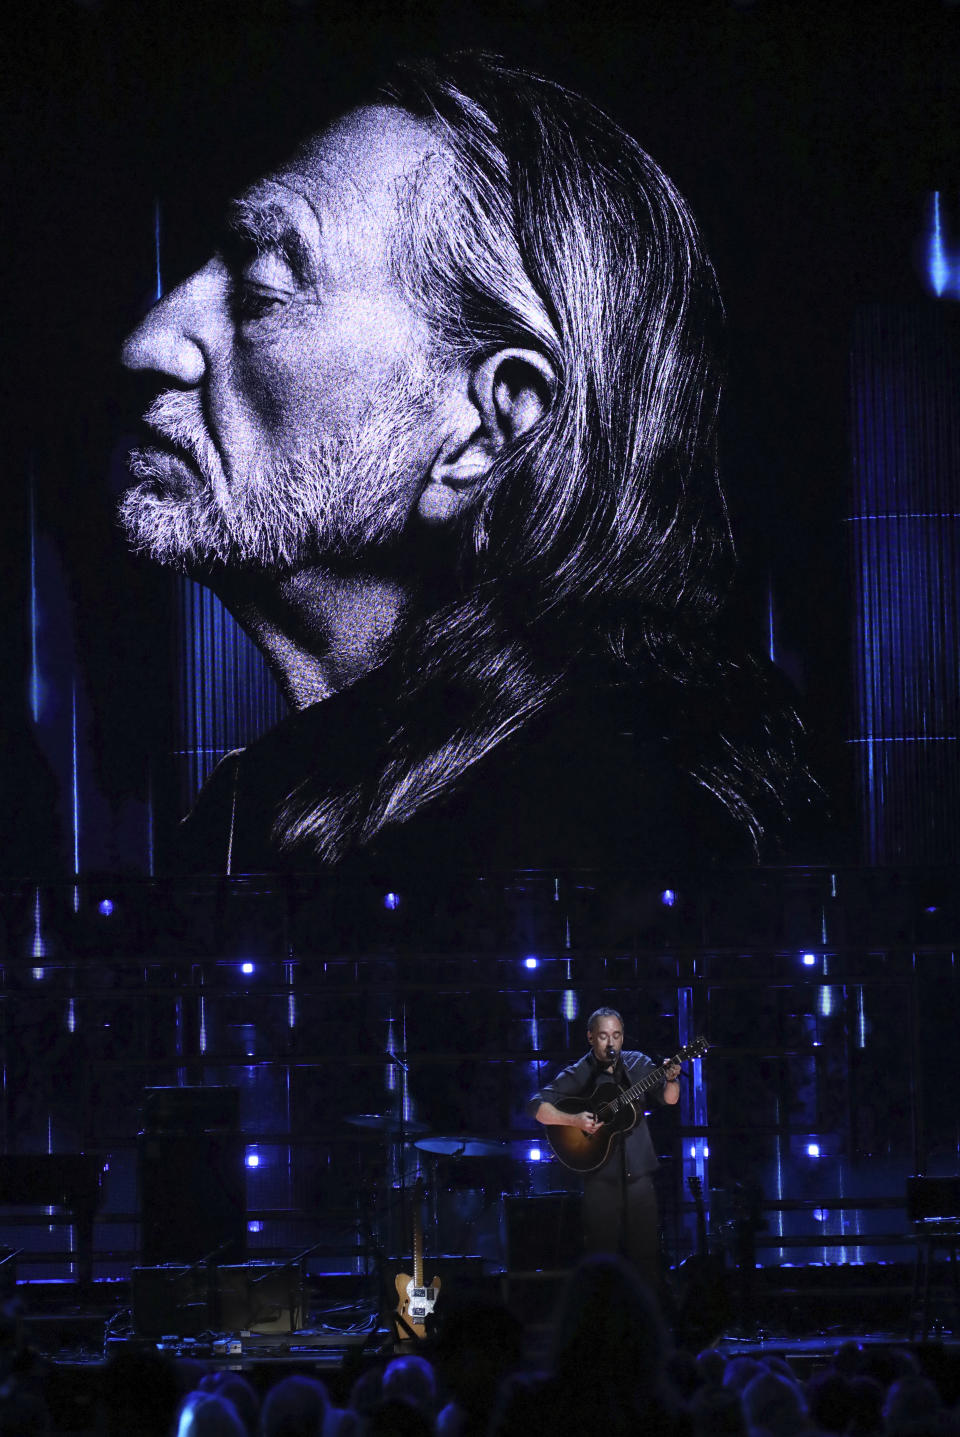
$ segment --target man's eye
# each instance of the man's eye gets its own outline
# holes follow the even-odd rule
[[[230,298],[231,306],[236,317],[241,320],[253,320],[266,317],[285,304],[288,297],[278,293],[264,290],[242,280],[231,285]]]

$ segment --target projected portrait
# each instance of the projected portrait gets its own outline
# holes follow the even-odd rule
[[[615,864],[757,855],[773,838],[803,785],[796,719],[769,666],[746,650],[724,619],[733,556],[715,454],[721,302],[695,222],[672,183],[630,137],[579,95],[486,56],[469,55],[403,70],[232,201],[214,254],[157,303],[126,341],[123,363],[157,380],[120,516],[131,546],[208,584],[264,652],[292,708],[291,716],[215,769],[181,831],[183,863],[214,873],[378,861],[463,867]]]

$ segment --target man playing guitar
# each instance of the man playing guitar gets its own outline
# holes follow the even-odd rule
[[[588,1251],[616,1251],[629,1258],[655,1291],[659,1288],[657,1203],[652,1176],[658,1165],[643,1110],[628,1107],[623,1127],[629,1129],[614,1136],[604,1159],[605,1142],[598,1146],[598,1166],[584,1171],[583,1212],[584,1247]],[[588,1135],[602,1135],[606,1127],[587,1103],[599,1108],[598,1096],[608,1097],[629,1088],[657,1065],[642,1052],[623,1049],[623,1019],[613,1008],[600,1007],[590,1016],[587,1033],[590,1052],[567,1067],[529,1101],[529,1111],[541,1125],[573,1127]],[[651,1089],[651,1099],[671,1105],[679,1100],[679,1063],[664,1064],[664,1080]]]

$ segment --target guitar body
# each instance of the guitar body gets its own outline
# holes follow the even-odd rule
[[[609,1106],[620,1090],[611,1082],[598,1084],[590,1095],[559,1100],[554,1104],[560,1111],[571,1114],[589,1111],[605,1122],[603,1126],[591,1136],[578,1128],[552,1124],[546,1128],[548,1141],[557,1158],[570,1170],[581,1173],[595,1171],[607,1161],[618,1134],[630,1131],[639,1120],[642,1112],[630,1102],[623,1103],[617,1112],[611,1112]]]
[[[441,1284],[439,1277],[434,1276],[429,1286],[416,1286],[413,1276],[401,1272],[394,1278],[398,1297],[397,1313],[418,1339],[426,1338],[426,1320],[433,1312]],[[406,1335],[401,1327],[401,1337]]]

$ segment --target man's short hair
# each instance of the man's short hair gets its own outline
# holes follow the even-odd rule
[[[588,1034],[594,1030],[599,1020],[606,1017],[612,1017],[619,1021],[623,1028],[623,1019],[621,1014],[616,1010],[608,1006],[601,1006],[594,1011],[590,1016],[588,1020],[587,1030]]]

